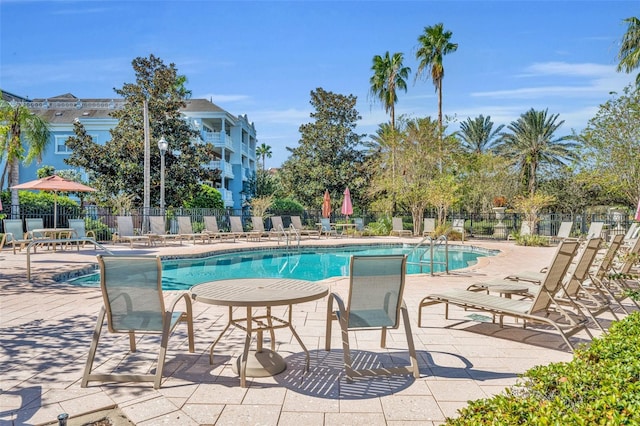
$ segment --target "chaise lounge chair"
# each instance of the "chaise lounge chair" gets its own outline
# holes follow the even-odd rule
[[[144,243],[148,246],[151,245],[151,239],[149,235],[136,235],[134,229],[133,222],[133,218],[130,216],[117,216],[117,226],[118,230],[117,234],[114,234],[114,241],[130,242],[130,248],[133,248],[133,242],[140,242]]]
[[[584,329],[591,338],[591,333],[587,327],[588,317],[579,310],[573,311],[568,310],[555,300],[562,288],[562,282],[580,243],[573,241],[564,241],[559,246],[554,259],[544,279],[540,285],[540,289],[532,299],[518,300],[477,292],[459,289],[432,293],[425,297],[419,304],[418,326],[422,327],[422,312],[425,307],[441,303],[445,303],[445,318],[448,319],[449,305],[454,305],[467,309],[477,310],[490,313],[499,316],[499,321],[501,328],[503,325],[503,317],[508,316],[522,319],[526,322],[538,322],[551,326],[557,330],[569,348],[573,350],[569,337]]]
[[[246,238],[247,242],[251,240],[258,240],[259,242],[261,236],[259,231],[245,231],[242,224],[242,218],[239,216],[230,216],[229,219],[230,220],[231,232],[235,234],[235,236],[239,238],[244,237]]]
[[[329,352],[331,344],[331,325],[334,320],[339,320],[345,370],[348,381],[358,377],[397,374],[411,374],[416,378],[420,377],[415,348],[407,309],[403,299],[406,265],[406,255],[387,255],[385,256],[352,256],[350,263],[350,280],[349,293],[347,305],[337,293],[331,293],[328,300],[327,317],[325,340],[325,350]],[[386,329],[398,329],[401,315],[409,351],[410,366],[403,366],[355,369],[352,362],[349,333],[359,330],[381,329],[381,347],[386,347]],[[338,309],[334,312],[334,301]]]
[[[297,232],[301,236],[316,236],[320,239],[320,232],[316,229],[308,229],[303,227],[300,216],[291,216],[291,225],[292,231]]]
[[[281,216],[274,216],[270,217],[272,226],[269,232],[270,236],[275,236],[279,242],[282,237],[289,238],[289,231],[284,227],[283,222]]]
[[[5,244],[11,244],[14,255],[16,252],[16,245],[19,251],[32,241],[23,230],[23,224],[21,219],[3,219],[4,233],[1,241],[0,242],[0,249],[1,251]]]
[[[160,387],[169,336],[179,323],[186,323],[188,340],[189,352],[194,353],[194,343],[193,320],[191,299],[188,293],[179,294],[173,301],[168,310],[165,307],[161,284],[162,266],[159,257],[141,256],[109,256],[97,255],[100,268],[100,283],[104,306],[100,309],[80,387],[86,387],[90,381],[113,382],[153,382],[155,390]],[[136,352],[136,332],[147,334],[161,334],[160,347],[155,374],[141,374],[91,373],[105,317],[109,333],[124,333],[129,335],[130,352]],[[179,301],[185,302],[185,311],[179,312],[174,311]],[[112,352],[114,344],[110,343],[108,352]],[[115,369],[120,369],[117,363],[111,366]]]
[[[165,247],[168,240],[174,241],[178,241],[182,246],[182,236],[179,234],[171,234],[167,232],[166,223],[164,216],[149,216],[150,226],[150,233],[149,235],[152,241],[161,241]]]
[[[210,238],[208,236],[206,233],[195,233],[192,226],[191,217],[189,216],[177,216],[178,230],[178,234],[184,239],[188,239],[192,240],[195,246],[196,239],[201,239],[203,243]]]
[[[392,220],[392,229],[390,233],[391,236],[396,235],[399,237],[407,236],[409,237],[413,235],[412,231],[403,229],[403,225],[402,218],[400,217],[393,217]]]
[[[77,249],[79,249],[81,244],[83,248],[90,237],[93,240],[94,248],[98,248],[95,242],[96,236],[93,230],[86,231],[85,219],[68,219],[68,227],[73,230],[73,237],[79,239],[88,239],[86,240],[76,242]]]
[[[429,236],[431,237],[435,237],[435,218],[424,218],[423,231],[422,236],[423,234],[423,237]]]
[[[262,238],[263,237],[269,237],[269,233],[265,230],[263,218],[259,216],[253,216],[251,217],[252,223],[252,231],[257,234],[258,239]]]
[[[224,232],[219,230],[216,217],[214,216],[203,216],[204,225],[205,227],[203,233],[208,234],[209,238],[218,239],[222,240],[225,239],[232,239],[235,243],[236,237],[235,233],[230,232]]]

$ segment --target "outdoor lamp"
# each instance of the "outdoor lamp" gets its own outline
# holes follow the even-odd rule
[[[168,148],[168,143],[163,135],[158,142],[158,147],[160,151],[161,157],[161,166],[160,199],[160,206],[161,214],[164,215],[165,203],[165,155]]]

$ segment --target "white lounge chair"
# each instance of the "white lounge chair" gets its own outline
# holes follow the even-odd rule
[[[551,326],[557,330],[569,348],[574,349],[568,338],[583,329],[591,337],[591,333],[587,327],[588,317],[578,309],[571,311],[564,308],[562,303],[555,300],[562,288],[563,279],[580,244],[575,241],[563,241],[560,245],[538,292],[532,299],[518,300],[478,292],[463,290],[447,290],[429,294],[420,302],[418,324],[422,327],[422,312],[425,307],[435,304],[445,303],[445,319],[449,317],[449,305],[455,305],[463,308],[487,312],[499,316],[500,326],[503,327],[503,316],[509,316],[522,319],[526,322],[539,322]]]
[[[160,241],[166,246],[167,241],[178,241],[182,246],[182,236],[178,234],[171,234],[167,232],[166,223],[164,216],[149,216],[150,224],[150,232],[149,237],[154,241]]]
[[[392,220],[392,229],[390,233],[390,235],[396,235],[399,237],[408,236],[412,236],[412,231],[403,229],[403,225],[402,218],[400,217],[393,217]]]
[[[134,229],[133,222],[133,218],[130,216],[117,216],[117,234],[114,234],[114,241],[116,242],[120,241],[125,242],[129,242],[131,248],[133,248],[133,242],[144,243],[147,245],[151,245],[151,239],[149,235],[136,235]]]

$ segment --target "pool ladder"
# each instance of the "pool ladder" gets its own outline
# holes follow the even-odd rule
[[[424,249],[417,262],[407,262],[407,264],[420,265],[420,272],[422,273],[424,265],[428,264],[430,268],[430,275],[434,276],[434,265],[444,265],[446,274],[449,274],[448,263],[448,241],[447,236],[443,235],[434,239],[430,236],[424,237],[412,250],[408,255],[408,259],[419,249],[429,243],[429,249]],[[445,248],[445,257],[444,261],[434,261],[434,248],[443,245]],[[425,258],[428,252],[430,258]]]
[[[297,246],[299,249],[301,239],[299,231],[294,227],[290,226],[287,232],[284,227],[280,226],[278,231],[281,232],[285,239],[285,243],[287,248],[291,247],[291,243],[292,237],[297,242]],[[278,246],[280,242],[280,238],[278,238]]]

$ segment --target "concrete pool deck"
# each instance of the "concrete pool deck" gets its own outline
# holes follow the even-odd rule
[[[0,252],[0,425],[57,424],[57,415],[68,412],[70,426],[84,414],[117,407],[133,424],[227,425],[369,425],[440,424],[471,400],[490,397],[516,382],[519,375],[536,365],[573,359],[561,337],[553,330],[536,326],[525,329],[510,319],[502,330],[488,316],[452,307],[449,320],[445,320],[443,304],[424,309],[424,328],[417,327],[417,305],[427,292],[450,288],[466,288],[469,284],[546,266],[555,248],[523,247],[507,242],[472,240],[464,244],[502,251],[496,256],[483,258],[474,266],[446,275],[408,275],[404,297],[409,309],[421,377],[394,376],[346,382],[342,370],[342,352],[339,333],[334,325],[332,351],[324,351],[326,298],[293,306],[293,325],[311,354],[311,370],[304,376],[304,353],[287,329],[276,330],[276,349],[285,359],[289,368],[272,378],[248,378],[248,388],[242,388],[231,368],[232,361],[241,351],[244,339],[242,330],[229,331],[217,346],[213,365],[209,365],[208,347],[226,325],[227,308],[195,302],[194,311],[196,353],[188,353],[185,329],[179,326],[170,339],[161,389],[155,391],[150,383],[90,383],[86,389],[79,386],[97,314],[102,304],[100,288],[82,288],[53,280],[54,275],[83,268],[96,263],[94,247],[53,252],[42,248],[31,256],[32,281],[27,282],[25,250],[15,255],[7,248]],[[94,364],[98,368],[142,371],[154,369],[159,343],[159,336],[138,336],[138,353],[128,354],[128,337],[103,333]],[[403,329],[390,331],[386,349],[379,348],[379,332],[359,332],[350,336],[358,358],[376,361],[391,357],[409,362]],[[276,246],[277,242],[238,242],[218,242],[150,247],[107,244],[107,249],[124,254],[183,254],[252,246]],[[303,239],[302,245],[395,242],[418,243],[419,238],[371,237],[348,239]],[[346,296],[348,277],[322,280],[332,290]],[[574,344],[590,341],[584,331],[570,338]],[[594,336],[600,335],[594,325],[589,327]],[[177,292],[165,292],[169,301]]]

